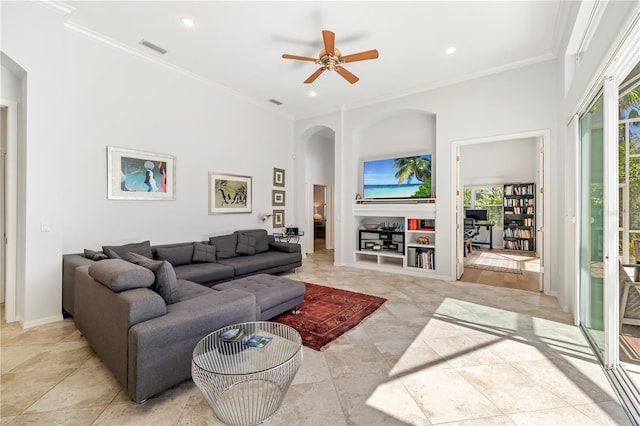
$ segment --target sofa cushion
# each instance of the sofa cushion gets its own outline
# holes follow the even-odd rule
[[[210,288],[187,280],[178,279],[178,284],[181,302],[210,293],[214,290]]]
[[[233,234],[211,237],[209,238],[210,244],[216,246],[216,259],[226,259],[236,257],[239,255],[236,252],[237,239],[237,235],[235,233]]]
[[[216,262],[216,246],[199,242],[193,242],[193,251],[192,262]]]
[[[84,249],[84,257],[95,261],[104,260],[109,258],[104,252],[100,251],[96,251],[88,249]]]
[[[119,292],[136,288],[150,287],[154,283],[155,277],[153,273],[148,269],[128,262],[122,259],[108,259],[103,261],[95,263],[89,266],[88,271],[89,275],[97,281],[109,288],[115,292]]]
[[[256,244],[257,240],[253,237],[245,234],[240,234],[237,236],[237,240],[236,253],[243,255],[252,255],[256,254]]]
[[[117,246],[104,246],[102,247],[105,254],[110,258],[124,258],[124,255],[128,252],[136,253],[151,259],[153,256],[149,240],[138,243],[131,243],[123,245]]]
[[[289,264],[294,264],[300,261],[300,253],[286,253],[271,251],[250,256],[240,256],[235,258],[220,260],[219,263],[234,267],[236,277],[267,270]]]
[[[273,251],[277,251],[287,253],[301,253],[301,248],[300,244],[296,243],[283,242],[277,241],[270,241],[269,244],[269,249]]]
[[[264,229],[253,229],[249,230],[236,231],[237,234],[241,235],[245,235],[253,237],[256,239],[255,254],[265,252],[269,250],[269,237],[267,231]]]
[[[234,268],[228,265],[224,265],[214,262],[207,262],[203,263],[194,263],[187,265],[182,265],[174,268],[177,278],[191,281],[196,283],[210,286],[218,282],[230,280],[234,278]]]
[[[158,260],[165,260],[169,262],[173,267],[191,263],[194,251],[194,247],[190,244],[191,245],[186,245],[174,247],[157,247],[156,250]]]
[[[155,279],[151,288],[161,296],[167,305],[179,302],[180,298],[176,275],[174,269],[168,261],[162,260],[153,260],[140,255],[136,253],[129,252],[125,254],[125,259],[128,261],[144,267],[152,271],[155,276]]]

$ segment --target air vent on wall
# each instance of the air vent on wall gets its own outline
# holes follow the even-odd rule
[[[167,53],[167,50],[160,47],[154,44],[143,39],[143,40],[140,41],[140,44],[159,53],[163,55]]]
[[[282,102],[279,101],[275,99],[271,99],[268,101],[276,105],[282,105]]]

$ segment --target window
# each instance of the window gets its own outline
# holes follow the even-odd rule
[[[492,223],[496,226],[503,227],[503,186],[489,186],[467,187],[464,190],[464,209],[483,209],[487,210],[488,218],[488,222]]]
[[[623,91],[619,101],[619,155],[620,213],[620,254],[624,263],[630,263],[640,255],[634,251],[634,239],[640,239],[640,84],[636,76],[635,81]]]

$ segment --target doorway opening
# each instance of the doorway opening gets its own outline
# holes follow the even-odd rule
[[[319,127],[311,130],[304,144],[305,150],[305,201],[304,212],[305,234],[310,237],[305,238],[305,250],[307,254],[313,254],[316,250],[329,251],[333,257],[334,239],[334,195],[335,167],[335,132],[327,127]]]
[[[456,194],[454,211],[456,228],[455,263],[456,279],[462,281],[532,291],[548,291],[549,278],[544,275],[545,256],[549,253],[544,240],[544,223],[548,213],[544,202],[545,168],[544,148],[549,139],[549,131],[540,131],[455,142],[452,146],[453,152]],[[515,188],[524,188],[522,193],[532,208],[528,211],[524,205],[511,203],[524,203],[525,200],[510,200],[515,196],[509,192]],[[466,217],[468,212],[482,214],[483,220]]]
[[[327,186],[314,184],[313,189],[313,204],[314,208],[313,212],[314,234],[314,252],[320,250],[326,250],[326,233],[327,211]]]

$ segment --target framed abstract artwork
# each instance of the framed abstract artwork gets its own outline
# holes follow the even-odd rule
[[[221,173],[213,172],[209,172],[209,214],[236,213],[250,213],[252,210],[252,177],[239,175]]]
[[[284,190],[272,190],[272,205],[275,206],[285,206],[285,198],[286,194]]]
[[[273,228],[280,228],[285,226],[285,211],[283,210],[273,210],[272,219],[272,224]]]
[[[107,198],[115,200],[175,200],[175,157],[170,155],[113,147],[107,147]]]
[[[286,186],[285,185],[285,171],[284,169],[274,168],[273,171],[273,186],[282,187]]]

